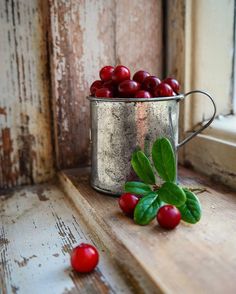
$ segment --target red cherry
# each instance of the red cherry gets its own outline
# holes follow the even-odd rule
[[[107,81],[111,79],[112,78],[112,74],[114,70],[114,67],[112,66],[105,66],[100,70],[99,74],[102,81]]]
[[[104,88],[108,88],[114,95],[114,98],[117,93],[118,92],[117,85],[114,81],[110,80],[105,82],[104,82],[103,86]]]
[[[179,93],[180,86],[178,81],[176,79],[172,78],[169,78],[171,77],[165,79],[161,82],[168,83],[166,84],[170,85],[174,92]]]
[[[142,88],[152,93],[155,88],[161,83],[160,79],[159,79],[155,76],[149,76],[145,78],[142,84]]]
[[[161,83],[155,88],[154,92],[154,96],[157,97],[165,97],[174,96],[174,93],[171,87],[167,84],[163,82]]]
[[[126,80],[122,82],[121,82],[118,87],[119,93],[120,93],[122,97],[133,97],[140,88],[140,84],[132,80]]]
[[[145,78],[151,75],[146,71],[141,70],[139,71],[138,71],[134,74],[133,79],[135,81],[141,84],[142,84]]]
[[[175,206],[169,205],[163,205],[159,210],[157,216],[157,220],[160,226],[166,229],[173,229],[179,224],[181,219],[181,215],[179,211]]]
[[[120,65],[118,66],[116,66],[112,74],[112,80],[116,82],[117,83],[119,83],[125,80],[129,80],[130,78],[130,71],[127,67]]]
[[[107,88],[99,88],[101,89],[97,89],[95,93],[95,97],[106,98],[112,98],[112,96],[113,96],[111,91]]]
[[[135,195],[129,193],[125,193],[121,195],[118,201],[120,207],[123,212],[127,215],[132,217],[134,212],[134,210],[139,200],[139,198]]]
[[[103,87],[103,81],[99,80],[97,80],[93,82],[90,87],[90,92],[92,96],[94,96],[97,89],[99,89]]]
[[[80,245],[74,248],[71,254],[71,264],[72,268],[78,272],[82,273],[86,273],[90,272],[97,266],[99,259],[99,255],[97,249],[93,246],[89,244],[81,243]]]
[[[135,98],[151,98],[152,96],[150,92],[144,90],[140,90],[136,93]]]

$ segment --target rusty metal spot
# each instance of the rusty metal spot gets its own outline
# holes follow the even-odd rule
[[[38,257],[35,255],[33,255],[27,258],[22,256],[23,260],[21,261],[15,260],[14,259],[15,263],[17,263],[19,267],[23,267],[27,265],[30,259]]]

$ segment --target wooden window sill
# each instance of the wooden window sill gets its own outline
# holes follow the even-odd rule
[[[91,235],[78,212],[66,195],[62,191],[62,189],[58,183],[19,188],[12,193],[0,196],[0,293],[5,294],[11,293],[18,294],[61,294],[78,293],[82,294],[127,293],[132,293],[121,275],[114,262],[103,246],[99,246],[100,259],[99,266],[92,274],[88,275],[77,274],[71,270],[69,254],[71,250],[77,244],[82,242],[97,243],[95,239]]]
[[[197,225],[188,225],[183,223],[176,229],[172,231],[166,231],[159,228],[155,221],[146,227],[135,225],[132,220],[124,216],[120,211],[117,205],[117,199],[102,194],[95,191],[89,186],[88,179],[89,170],[83,169],[62,171],[58,175],[61,186],[57,183],[24,188],[14,192],[12,196],[1,198],[1,213],[2,221],[0,245],[1,255],[0,280],[6,293],[34,293],[63,293],[138,293],[143,291],[147,293],[156,293],[160,292],[171,293],[235,293],[236,285],[235,279],[236,265],[236,239],[235,235],[236,215],[236,194],[221,186],[215,186],[204,177],[184,168],[180,168],[179,172],[182,185],[207,188],[204,193],[199,194],[203,209],[203,217]],[[101,257],[99,266],[95,272],[86,276],[73,273],[69,267],[69,252],[73,246],[83,241],[94,242],[99,249]]]

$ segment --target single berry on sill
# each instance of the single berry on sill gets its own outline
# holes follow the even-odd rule
[[[71,265],[74,270],[80,273],[88,273],[94,270],[98,263],[99,259],[99,255],[97,249],[93,246],[89,244],[82,243],[76,247],[72,250],[71,257]]]

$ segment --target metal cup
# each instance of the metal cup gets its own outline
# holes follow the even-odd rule
[[[176,160],[177,158],[177,149],[186,143],[210,125],[214,118],[216,113],[216,107],[213,99],[210,95],[202,91],[196,90],[188,93],[170,97],[148,98],[103,98],[87,97],[90,101],[91,121],[92,164],[91,179],[91,186],[97,190],[112,195],[121,195],[124,191],[124,186],[125,182],[135,180],[136,176],[131,166],[131,160],[132,154],[137,148],[141,148],[147,155],[151,154],[151,148],[153,144],[158,137],[167,137],[171,142],[173,147],[176,152]],[[179,102],[189,95],[195,93],[200,93],[205,95],[211,100],[214,109],[214,113],[211,119],[197,131],[193,133],[179,144],[178,141]]]

